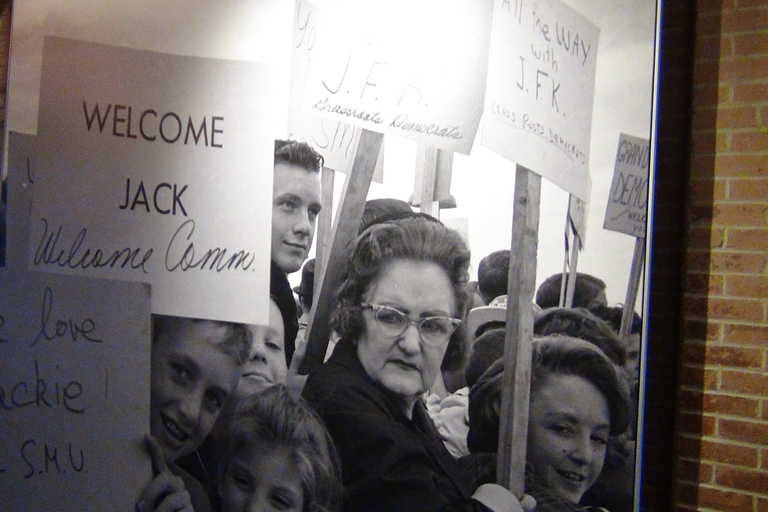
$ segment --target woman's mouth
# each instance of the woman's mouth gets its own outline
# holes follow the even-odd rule
[[[558,469],[556,471],[558,475],[562,478],[575,484],[582,484],[586,481],[586,477],[582,474],[570,471]]]
[[[273,383],[272,382],[271,378],[264,374],[259,372],[248,372],[242,374],[242,378],[259,382]]]

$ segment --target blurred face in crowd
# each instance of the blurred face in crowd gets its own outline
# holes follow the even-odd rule
[[[206,321],[189,321],[163,333],[153,342],[151,358],[151,389],[150,432],[162,447],[167,459],[175,460],[197,448],[210,431],[225,401],[237,384],[241,369],[236,358],[226,352],[217,345],[223,342],[229,333],[227,327]]]
[[[527,461],[533,468],[535,481],[559,497],[577,504],[583,494],[597,479],[602,469],[610,430],[609,410],[607,400],[593,384],[583,378],[570,375],[551,374],[539,389],[531,393],[528,434]]]
[[[357,343],[357,354],[362,365],[371,378],[388,390],[402,398],[409,415],[415,400],[433,384],[438,374],[450,337],[451,332],[437,343],[426,343],[415,324],[410,324],[400,336],[394,336],[388,333],[371,308],[363,312],[366,330]],[[398,259],[387,263],[377,278],[369,287],[364,296],[365,303],[383,306],[396,310],[406,315],[409,321],[429,317],[452,317],[454,313],[454,297],[450,281],[445,271],[435,262]],[[430,328],[429,324],[421,327]]]
[[[287,369],[284,348],[284,327],[279,309],[275,302],[270,300],[269,326],[254,325],[249,327],[252,335],[252,342],[248,360],[243,366],[242,374],[237,386],[236,395],[243,396],[258,392],[271,385],[285,383]]]
[[[293,462],[289,448],[269,442],[256,442],[250,444],[234,456],[227,467],[219,490],[222,501],[222,512],[267,512],[276,511],[299,512],[303,511],[304,499],[301,475],[297,464]]]
[[[278,162],[274,166],[271,259],[284,273],[289,274],[298,271],[306,259],[313,240],[316,219],[321,209],[321,196],[322,190],[319,172],[310,171],[300,166],[284,162]]]

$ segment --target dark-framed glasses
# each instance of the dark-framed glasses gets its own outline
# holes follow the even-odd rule
[[[362,303],[361,306],[373,311],[375,321],[385,335],[395,337],[401,336],[410,325],[415,325],[422,341],[429,345],[437,346],[447,343],[456,328],[461,324],[461,320],[455,318],[442,316],[431,316],[419,318],[415,320],[410,319],[405,313],[393,307],[369,303]]]

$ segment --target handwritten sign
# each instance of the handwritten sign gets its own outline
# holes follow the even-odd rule
[[[649,189],[648,182],[650,154],[650,145],[649,140],[623,134],[620,135],[612,183],[603,228],[620,232],[640,238],[645,238],[647,221],[647,208]]]
[[[530,0],[495,0],[482,137],[482,144],[503,156],[539,174],[584,201],[588,201],[589,152],[599,29],[589,21],[560,0],[545,2]]]
[[[80,278],[35,272],[0,269],[0,383],[0,422],[3,426],[0,438],[0,492],[3,510],[132,510],[139,493],[151,476],[151,463],[142,448],[142,436],[149,431],[150,331],[150,290],[146,284]]]
[[[251,323],[267,323],[269,249],[272,175],[276,113],[269,101],[275,88],[269,66],[256,63],[178,56],[50,37],[44,45],[37,155],[37,171],[30,232],[29,266],[33,269],[98,277],[149,282],[153,285],[153,313]]]
[[[470,151],[482,112],[492,7],[491,0],[395,0],[384,2],[369,0],[339,0],[326,15],[322,34],[318,36],[316,54],[310,66],[303,106],[309,112],[378,132],[400,136],[435,147],[466,154]]]

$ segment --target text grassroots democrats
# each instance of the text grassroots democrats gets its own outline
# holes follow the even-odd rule
[[[185,130],[181,116],[171,111],[160,116],[155,109],[146,109],[135,115],[132,106],[109,104],[105,108],[97,103],[91,107],[83,100],[84,123],[87,131],[119,137],[157,141],[157,133],[164,142],[171,144],[181,141],[184,130],[183,144],[193,143],[215,148],[223,148],[224,116],[203,117],[196,125],[188,115]],[[105,267],[138,270],[145,274],[149,272],[149,263],[154,253],[154,248],[126,247],[107,250],[88,246],[87,238],[88,230],[84,227],[68,241],[63,237],[71,234],[63,233],[64,226],[49,226],[47,219],[42,218],[43,228],[33,259],[35,265],[56,265],[73,269],[80,268],[84,269]],[[181,223],[171,237],[165,250],[164,267],[169,272],[195,269],[221,272],[226,270],[255,271],[252,267],[255,257],[250,251],[216,247],[207,249],[200,253],[192,240],[196,222],[190,218]],[[142,180],[132,182],[130,178],[125,179],[125,193],[120,192],[121,204],[115,205],[121,210],[189,217],[182,197],[189,185],[164,182],[148,185]]]

